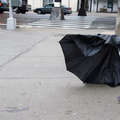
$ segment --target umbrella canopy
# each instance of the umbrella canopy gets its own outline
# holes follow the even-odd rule
[[[114,87],[120,85],[120,42],[120,37],[119,37],[115,35],[105,35],[101,34],[93,35],[83,35],[77,34],[79,35],[70,34],[72,35],[66,35],[60,42],[60,44],[62,48],[64,54],[66,66],[67,70],[73,73],[85,83],[100,84],[106,84]]]

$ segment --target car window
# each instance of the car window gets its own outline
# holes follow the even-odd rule
[[[51,4],[50,4],[49,4],[44,7],[49,8],[51,8],[55,6]]]

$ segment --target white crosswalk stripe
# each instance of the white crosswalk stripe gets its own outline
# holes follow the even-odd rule
[[[52,27],[56,28],[71,29],[82,29],[89,28],[91,24],[96,18],[95,16],[94,18],[88,19],[83,18],[75,20],[76,19],[72,19],[60,20],[48,20],[44,19],[46,20],[43,19],[39,21],[27,24],[31,26],[44,27]]]

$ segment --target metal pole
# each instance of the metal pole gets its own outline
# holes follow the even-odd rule
[[[98,11],[99,0],[97,0],[97,4],[96,11],[97,13]]]
[[[11,4],[11,0],[9,0],[9,18],[13,18],[13,9]]]
[[[92,5],[92,0],[91,0],[90,5],[90,11],[91,13]]]
[[[11,0],[9,0],[9,18],[7,18],[7,29],[16,29],[16,20],[17,19],[13,18],[13,10],[11,2]]]
[[[78,0],[77,3],[77,13],[79,10],[79,5],[80,1]]]

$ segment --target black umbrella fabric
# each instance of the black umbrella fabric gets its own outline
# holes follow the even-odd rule
[[[68,34],[59,41],[61,42],[59,42],[62,48],[65,59],[66,66],[67,70],[73,73],[74,74],[85,83],[100,84],[106,84],[113,87],[120,85],[120,37],[119,37],[115,35],[106,35],[100,34],[94,35]]]

